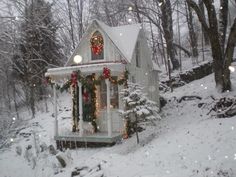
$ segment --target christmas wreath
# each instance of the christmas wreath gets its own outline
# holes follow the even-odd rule
[[[91,49],[93,53],[93,54],[98,55],[100,55],[103,50],[103,46],[104,44],[103,39],[101,35],[96,35],[94,36],[90,39]]]

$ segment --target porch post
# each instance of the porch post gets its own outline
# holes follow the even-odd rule
[[[57,112],[57,101],[56,90],[56,86],[54,83],[53,87],[53,91],[54,101],[54,114],[55,118],[54,131],[54,136],[58,136],[58,124],[57,115],[58,117]]]
[[[105,82],[106,82],[107,92],[107,121],[108,135],[110,138],[112,135],[112,125],[110,111],[110,83],[109,79],[106,79]]]
[[[83,113],[82,98],[82,85],[79,81],[78,83],[79,91],[79,134],[82,138],[83,134]]]

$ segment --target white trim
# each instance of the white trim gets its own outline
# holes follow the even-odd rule
[[[56,87],[54,84],[53,89],[54,103],[54,112],[55,120],[54,127],[55,125],[54,130],[54,135],[57,136],[58,136],[58,123],[57,116],[58,118],[57,111],[57,100],[56,91]]]
[[[79,134],[81,138],[83,135],[83,113],[82,98],[82,85],[79,81],[78,83],[79,91]]]
[[[109,79],[105,79],[105,81],[107,88],[107,123],[108,133],[108,137],[111,137],[112,133],[112,123],[110,111],[110,83]]]
[[[70,76],[73,71],[77,71],[80,70],[82,74],[83,73],[88,74],[102,72],[104,67],[106,67],[110,68],[112,73],[115,72],[119,72],[119,73],[124,71],[125,69],[125,64],[119,63],[102,63],[100,64],[92,64],[82,65],[74,66],[64,67],[48,69],[47,73],[45,73],[45,76],[62,76],[67,77],[65,76]]]
[[[101,29],[97,28],[93,30],[90,36],[89,40],[89,44],[90,44],[90,40],[95,32],[98,31],[102,36],[104,44],[102,45],[104,46],[103,49],[103,59],[96,60],[92,60],[92,55],[91,46],[90,49],[90,56],[89,60],[91,63],[96,62],[102,61],[100,62],[105,61],[106,61],[106,56],[105,58],[106,54],[106,48],[105,50],[107,41],[105,40],[106,38],[105,39],[105,34]]]

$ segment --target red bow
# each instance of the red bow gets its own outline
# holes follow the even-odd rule
[[[111,74],[110,76],[110,69],[105,67],[103,69],[103,75],[105,79],[106,79],[110,78]]]

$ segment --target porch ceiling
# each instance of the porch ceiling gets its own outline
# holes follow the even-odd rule
[[[89,63],[91,64],[86,64],[74,66],[61,67],[57,68],[48,69],[44,76],[48,77],[49,76],[54,78],[55,79],[59,79],[67,77],[69,77],[73,71],[77,71],[80,70],[82,74],[103,73],[102,72],[104,67],[109,67],[107,68],[111,69],[111,73],[119,73],[124,71],[125,69],[125,64],[121,63]]]

